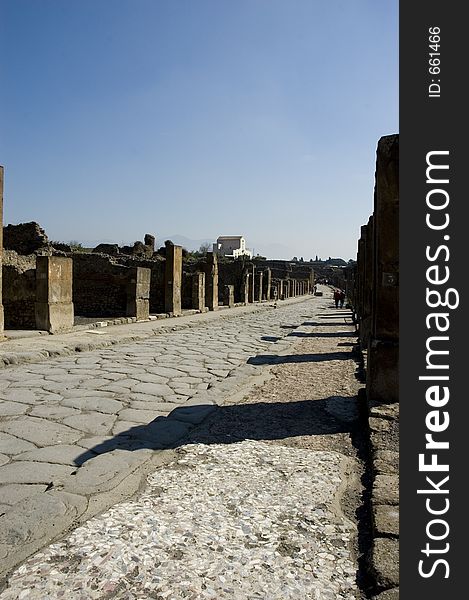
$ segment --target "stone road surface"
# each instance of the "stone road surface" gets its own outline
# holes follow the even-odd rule
[[[0,372],[0,536],[0,559],[4,574],[61,533],[135,493],[149,472],[147,487],[136,499],[119,505],[75,530],[69,537],[36,554],[14,573],[0,598],[241,598],[358,598],[356,533],[353,512],[346,515],[339,503],[352,473],[358,471],[352,451],[326,444],[308,452],[308,444],[294,448],[268,444],[276,438],[331,438],[330,434],[349,436],[351,424],[356,421],[355,384],[350,384],[355,366],[349,350],[352,325],[342,325],[344,318],[327,323],[330,298],[310,298],[305,301],[202,323],[137,342],[5,369]],[[312,361],[319,369],[332,366],[328,390],[317,380],[320,420],[312,414],[298,414],[297,403],[290,403],[291,414],[281,415],[291,430],[265,428],[279,419],[277,406],[239,404],[245,384],[266,376],[270,364],[297,363],[304,368]],[[328,344],[322,356],[286,354],[300,336],[323,337]],[[230,404],[211,415],[202,427],[193,429],[228,399]],[[302,401],[300,410],[311,409]],[[240,432],[239,422],[249,429]]]

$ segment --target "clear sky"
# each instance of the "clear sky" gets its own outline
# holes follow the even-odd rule
[[[157,243],[176,233],[192,239],[214,239],[219,235],[245,235],[248,246],[273,258],[355,257],[360,226],[372,211],[376,145],[380,136],[398,132],[398,0],[0,0],[0,162],[5,168],[4,224],[37,220],[53,240],[134,242],[148,232],[157,236]]]

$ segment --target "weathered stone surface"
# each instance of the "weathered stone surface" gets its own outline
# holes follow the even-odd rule
[[[0,517],[0,558],[3,573],[7,571],[21,560],[44,545],[56,535],[68,528],[86,509],[87,503],[86,499],[80,496],[60,491],[51,491],[40,494],[35,494],[17,503],[4,517]]]
[[[87,461],[78,469],[76,474],[73,478],[69,478],[64,483],[64,490],[83,495],[97,494],[111,489],[117,485],[135,468],[148,457],[143,455],[122,450],[114,450],[97,456]]]
[[[26,461],[45,462],[53,464],[74,465],[77,457],[83,453],[82,448],[78,446],[64,445],[57,445],[55,446],[50,446],[27,452],[21,454],[16,456],[14,460]]]
[[[20,415],[25,413],[28,407],[24,404],[8,401],[4,401],[0,400],[0,417],[5,416],[11,416]]]
[[[22,483],[27,484],[57,484],[62,482],[74,469],[67,466],[55,464],[23,461],[20,465],[14,463],[10,463],[4,466],[0,467],[0,484],[18,484]]]
[[[387,450],[377,450],[374,455],[373,466],[374,469],[377,474],[398,474],[399,468],[399,452],[395,451]]]
[[[387,404],[377,404],[371,403],[369,409],[369,413],[371,417],[378,417],[391,419],[397,419],[399,416],[399,403]]]
[[[374,505],[385,504],[395,505],[399,504],[399,479],[398,475],[377,475],[373,483],[372,500]]]
[[[138,320],[146,320],[149,316],[149,303],[150,291],[151,269],[140,267],[135,267],[130,270],[127,286],[127,295],[126,316],[130,317],[134,317]]]
[[[62,403],[64,406],[86,411],[93,411],[102,413],[113,414],[124,408],[124,404],[122,402],[106,397],[100,396],[91,393],[88,395],[83,394],[83,397],[77,397],[65,398]]]
[[[96,412],[91,413],[71,416],[64,419],[63,422],[64,424],[84,432],[96,435],[106,435],[111,429],[116,419],[116,415],[109,415]]]
[[[375,505],[373,508],[373,518],[375,534],[377,537],[390,535],[395,536],[399,536],[399,511],[398,506],[380,505]]]
[[[47,330],[51,333],[57,333],[72,330],[74,319],[74,314],[72,300],[72,259],[64,257],[50,256],[38,256],[36,262],[36,305],[35,309],[37,329]]]
[[[179,407],[175,409],[170,413],[169,417],[176,420],[193,424],[198,424],[200,423],[217,408],[213,405],[201,404],[199,405],[189,406],[185,406]]]
[[[47,485],[33,484],[11,484],[2,486],[1,491],[1,496],[2,502],[8,505],[16,505],[17,503],[30,496],[44,492],[47,488]]]
[[[148,423],[150,422],[159,416],[166,415],[169,411],[168,407],[163,411],[155,410],[151,410],[149,406],[147,409],[138,409],[132,408],[124,409],[119,412],[119,419],[120,419],[137,423]]]
[[[33,408],[29,413],[29,415],[47,419],[59,420],[69,416],[76,415],[80,414],[80,411],[76,409],[70,407],[53,405],[44,405]]]
[[[77,441],[82,435],[82,433],[62,424],[54,423],[41,418],[25,416],[12,419],[8,421],[0,422],[0,431],[13,435],[40,446],[45,446],[62,443],[68,444]]]
[[[371,564],[378,586],[382,588],[398,587],[399,583],[399,541],[395,539],[381,538],[374,538],[371,560]]]
[[[167,385],[163,384],[145,383],[139,383],[133,388],[133,392],[145,394],[152,396],[159,397],[173,393],[172,389]]]
[[[376,596],[373,597],[373,600],[399,600],[399,588],[391,588],[393,589],[386,590],[382,592]]]
[[[35,449],[35,445],[31,443],[4,432],[0,432],[0,452],[10,455],[15,455],[27,451]]]
[[[2,466],[8,463],[10,459],[9,456],[0,453],[0,466]]]

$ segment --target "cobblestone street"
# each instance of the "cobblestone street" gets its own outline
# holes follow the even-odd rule
[[[359,424],[356,397],[360,385],[355,376],[354,331],[349,311],[333,309],[330,292],[324,287],[325,296],[271,306],[249,313],[222,315],[208,322],[194,320],[175,331],[165,331],[139,341],[6,368],[0,371],[0,554],[3,576],[21,564],[9,577],[0,598],[74,598],[247,599],[310,599],[359,598],[357,515],[360,507],[362,465],[359,455]],[[70,535],[63,534],[82,522]]]

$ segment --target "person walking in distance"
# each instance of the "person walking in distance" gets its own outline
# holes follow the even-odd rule
[[[340,290],[336,288],[334,291],[333,298],[334,296],[335,307],[337,308],[339,307],[340,295]]]
[[[340,290],[339,293],[339,307],[342,308],[343,308],[344,303],[345,299],[345,292],[344,290]]]

